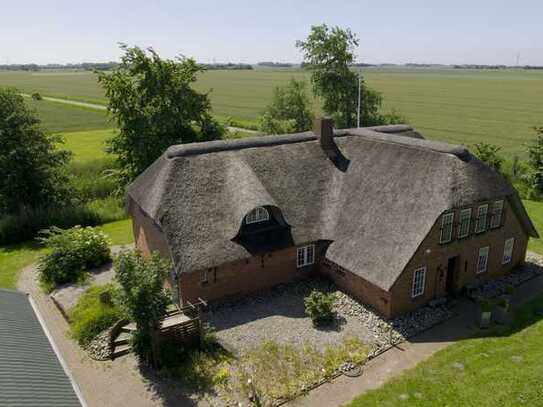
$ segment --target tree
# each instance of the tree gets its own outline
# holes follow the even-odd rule
[[[499,154],[501,147],[492,144],[486,143],[478,143],[474,145],[476,149],[475,154],[478,158],[496,171],[496,172],[501,173],[502,166],[504,159]]]
[[[145,51],[137,47],[129,47],[123,44],[121,48],[124,52],[121,63],[110,72],[97,72],[99,82],[104,86],[106,95],[109,99],[108,108],[119,128],[119,133],[108,141],[108,151],[115,154],[120,165],[122,181],[128,182],[143,171],[161,155],[167,147],[173,144],[219,139],[225,130],[211,117],[209,95],[196,92],[191,86],[196,80],[196,76],[205,69],[190,58],[179,57],[174,60],[163,59],[151,48]]]
[[[312,26],[311,32],[305,41],[297,41],[296,46],[304,53],[304,68],[311,70],[311,80],[314,93],[323,98],[323,110],[334,118],[336,126],[340,128],[357,126],[358,92],[359,75],[350,68],[355,62],[354,50],[359,44],[357,37],[350,30],[337,27],[330,28],[325,24],[317,26]],[[361,125],[370,126],[397,122],[404,119],[397,114],[387,115],[380,113],[382,98],[379,92],[369,89],[362,80],[361,85]]]
[[[71,192],[71,188],[65,169],[65,165],[70,157],[70,153],[64,150],[58,149],[58,144],[62,142],[62,137],[46,134],[40,126],[40,121],[26,105],[24,100],[15,89],[0,88],[0,165],[0,214],[14,214],[22,212],[27,209],[58,207],[68,203]]]
[[[279,134],[297,131],[304,131],[308,130],[312,127],[313,115],[311,101],[306,91],[306,82],[291,78],[287,85],[283,87],[275,87],[272,101],[260,119],[260,129],[267,134]]]
[[[529,181],[532,189],[539,195],[543,194],[543,127],[535,127],[536,134],[536,138],[529,147],[528,150]]]
[[[119,304],[123,307],[130,319],[136,323],[137,330],[132,343],[134,351],[143,359],[148,361],[157,356],[152,354],[152,342],[153,332],[158,328],[160,321],[166,313],[167,306],[171,302],[168,294],[164,289],[164,282],[171,267],[169,262],[165,260],[156,252],[146,259],[138,250],[130,252],[121,252],[115,260],[115,278],[120,286],[118,297]]]

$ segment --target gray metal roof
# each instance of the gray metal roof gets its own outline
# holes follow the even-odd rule
[[[409,126],[389,126],[374,128],[336,130],[334,139],[347,164],[344,168],[327,158],[314,133],[308,132],[295,134],[172,146],[128,187],[129,206],[132,211],[135,205],[150,217],[165,233],[176,268],[181,272],[190,272],[253,256],[246,248],[235,240],[245,215],[258,205],[278,208],[291,229],[292,240],[295,245],[318,240],[331,241],[326,257],[385,290],[389,290],[441,214],[452,208],[492,199],[508,197],[527,233],[533,237],[537,234],[514,188],[501,176],[469,153],[466,147],[425,140]]]
[[[5,407],[49,406],[54,407],[81,406],[71,382],[60,363],[30,303],[28,296],[24,293],[8,290],[0,289],[0,406]]]

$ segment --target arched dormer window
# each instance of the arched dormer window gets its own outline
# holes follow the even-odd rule
[[[262,222],[267,221],[271,218],[267,209],[263,207],[257,207],[252,210],[246,215],[245,220],[246,224],[250,224]]]

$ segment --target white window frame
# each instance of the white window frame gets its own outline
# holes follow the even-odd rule
[[[202,284],[207,284],[209,283],[208,276],[208,269],[203,269],[201,273],[200,282]]]
[[[267,221],[271,218],[267,209],[263,207],[256,207],[247,214],[245,218],[246,224],[258,223],[261,222]]]
[[[476,266],[476,273],[478,274],[486,272],[488,269],[488,264],[490,246],[486,246],[479,249],[477,261]],[[481,259],[485,259],[483,263],[481,263]]]
[[[297,268],[301,268],[310,265],[314,264],[315,260],[315,247],[314,243],[309,245],[303,246],[297,248]]]
[[[490,222],[490,228],[493,229],[500,227],[501,225],[503,214],[504,204],[504,200],[497,200],[499,201],[494,201],[492,205],[492,210]]]
[[[463,209],[460,211],[459,222],[458,237],[459,239],[468,237],[470,234],[471,221],[472,209],[470,208],[466,208],[468,209]],[[466,223],[463,222],[466,221]]]
[[[511,238],[505,240],[504,245],[504,250],[502,260],[502,264],[508,264],[512,262],[514,247],[515,242],[515,238],[511,236]]]
[[[440,236],[440,243],[442,244],[451,242],[453,234],[454,220],[454,212],[450,212],[442,215],[441,231]],[[446,227],[449,228],[448,232],[446,236],[444,232]]]
[[[427,269],[425,265],[420,267],[413,271],[412,292],[412,298],[418,297],[424,294],[425,290],[426,272]]]
[[[487,230],[488,214],[488,209],[489,205],[487,204],[483,204],[485,205],[480,205],[478,208],[476,222],[475,233],[482,233],[486,231]],[[484,215],[484,221],[480,220]]]

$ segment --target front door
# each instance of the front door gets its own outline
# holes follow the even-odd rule
[[[446,282],[446,291],[447,295],[455,294],[456,288],[456,279],[458,267],[458,256],[455,256],[448,259],[447,269]]]

